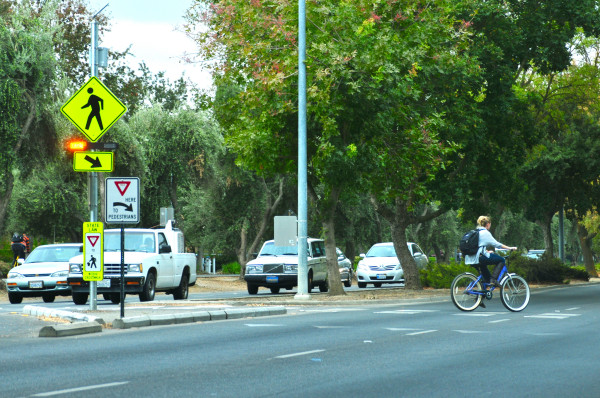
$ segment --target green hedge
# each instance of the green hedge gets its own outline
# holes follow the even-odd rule
[[[562,264],[558,259],[545,256],[539,259],[533,259],[525,257],[519,254],[512,254],[509,259],[509,272],[514,272],[522,276],[530,283],[569,283],[570,279],[589,281],[589,275],[584,267],[572,267]],[[420,271],[421,283],[423,287],[442,288],[449,288],[454,277],[463,272],[471,272],[477,275],[477,270],[471,266],[451,260],[449,264],[439,264],[431,258],[426,269]]]
[[[240,274],[241,267],[239,263],[237,262],[232,262],[223,265],[221,270],[222,274],[236,274],[236,275]]]

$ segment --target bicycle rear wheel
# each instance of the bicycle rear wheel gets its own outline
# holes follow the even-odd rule
[[[457,308],[463,311],[471,311],[478,307],[484,295],[473,293],[472,290],[477,290],[481,291],[481,285],[474,274],[468,273],[464,273],[455,277],[451,285],[451,297],[452,301]]]
[[[528,304],[530,297],[530,289],[525,279],[517,275],[509,275],[503,280],[501,287],[501,300],[504,306],[509,310],[515,312],[523,311]]]

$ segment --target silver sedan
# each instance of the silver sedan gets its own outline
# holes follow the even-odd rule
[[[53,302],[57,295],[66,296],[71,295],[71,289],[67,282],[69,267],[69,260],[73,257],[81,254],[82,243],[66,243],[64,244],[54,244],[38,246],[31,253],[20,265],[11,269],[8,274],[6,282],[9,301],[13,304],[20,304],[24,297],[42,297],[44,302]]]

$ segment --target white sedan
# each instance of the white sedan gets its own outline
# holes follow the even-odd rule
[[[71,294],[71,289],[67,282],[67,278],[69,270],[69,259],[81,254],[82,243],[67,243],[65,244],[54,244],[38,246],[31,253],[20,265],[11,269],[8,274],[6,283],[9,301],[13,304],[20,304],[24,297],[42,297],[44,302],[53,302],[56,296],[67,296]]]
[[[376,287],[381,287],[383,283],[399,283],[404,284],[404,274],[392,242],[386,242],[373,245],[366,254],[360,254],[361,259],[358,264],[356,274],[359,288],[365,288],[367,283],[371,283]],[[407,242],[408,247],[419,269],[425,268],[428,262],[428,258],[417,244],[411,242]]]

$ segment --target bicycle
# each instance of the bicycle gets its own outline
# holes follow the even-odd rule
[[[465,272],[455,277],[451,285],[451,297],[452,301],[457,308],[463,311],[472,311],[480,305],[483,299],[491,300],[496,286],[488,283],[482,282],[482,277],[469,272]],[[502,304],[509,310],[513,312],[519,312],[527,307],[530,297],[530,289],[528,284],[524,278],[514,273],[508,273],[508,256],[505,257],[505,264],[498,278],[501,291],[500,292]]]

